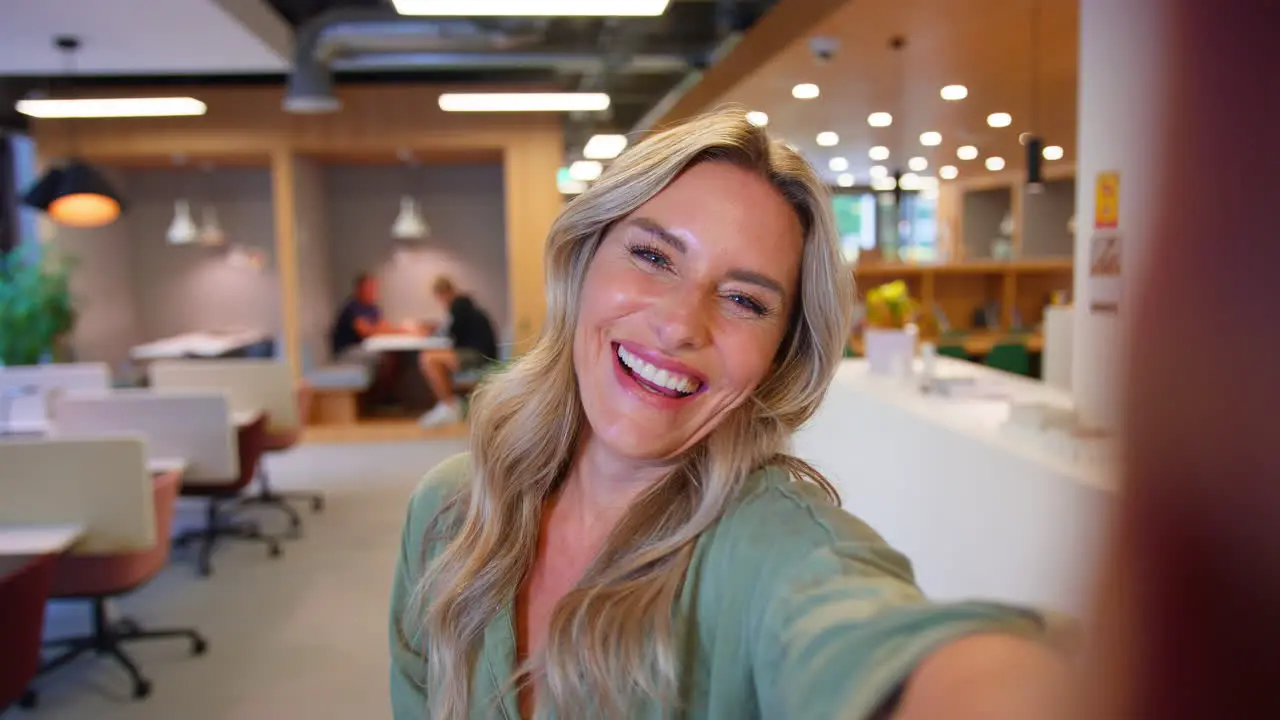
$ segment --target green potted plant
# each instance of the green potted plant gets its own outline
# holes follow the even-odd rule
[[[59,343],[75,326],[76,312],[70,287],[70,277],[74,264],[72,260],[55,252],[48,246],[20,246],[0,256],[0,366],[28,365],[56,359]]]

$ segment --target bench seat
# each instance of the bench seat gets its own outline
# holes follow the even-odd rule
[[[369,368],[362,364],[336,364],[310,371],[306,375],[306,381],[313,392],[309,424],[354,424],[358,418],[358,395],[369,388],[371,380]]]

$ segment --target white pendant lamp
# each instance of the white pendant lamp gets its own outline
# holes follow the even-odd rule
[[[175,202],[175,214],[166,234],[167,241],[174,245],[183,245],[195,243],[199,238],[199,230],[192,217],[189,201],[180,199]]]
[[[1014,230],[1014,220],[1011,212],[1006,212],[1001,221],[999,228],[1001,235],[1005,237],[1012,237]]]
[[[226,238],[218,219],[215,208],[211,205],[203,207],[202,222],[199,233],[200,244],[207,246],[221,246],[225,244]]]
[[[430,236],[430,228],[423,218],[417,203],[410,195],[404,195],[401,199],[399,212],[392,226],[391,233],[393,238],[399,240],[417,240],[424,239]]]

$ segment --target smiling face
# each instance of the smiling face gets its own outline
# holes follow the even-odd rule
[[[697,443],[752,394],[768,373],[785,333],[797,293],[804,235],[795,211],[764,178],[728,163],[706,162],[691,168],[608,232],[590,263],[582,290],[574,341],[574,366],[592,437],[617,455],[636,460],[669,459]]]

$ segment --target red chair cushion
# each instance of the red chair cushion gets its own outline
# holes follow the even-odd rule
[[[21,698],[39,669],[45,606],[49,597],[54,575],[55,555],[45,555],[21,560],[0,558],[0,660],[0,712]]]

